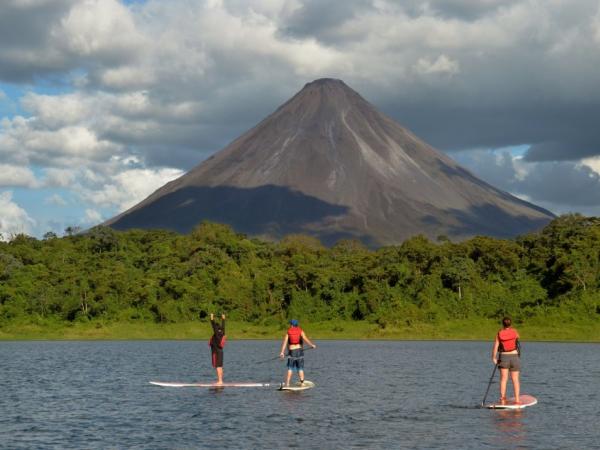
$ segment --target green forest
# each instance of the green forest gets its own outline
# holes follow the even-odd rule
[[[402,329],[427,330],[455,322],[465,328],[476,324],[496,324],[505,314],[513,317],[517,326],[538,324],[548,330],[584,324],[598,336],[600,312],[600,218],[567,215],[557,218],[541,231],[509,240],[478,236],[456,244],[441,235],[434,243],[423,236],[414,237],[399,245],[370,250],[357,241],[345,240],[328,249],[316,239],[302,235],[291,235],[278,242],[266,242],[236,233],[228,226],[204,222],[187,235],[158,230],[133,230],[122,232],[100,226],[78,234],[69,229],[63,238],[48,232],[42,240],[19,234],[0,244],[0,336],[20,336],[17,330],[78,327],[97,329],[116,325],[141,329],[147,326],[205,323],[210,312],[225,313],[231,321],[258,329],[281,330],[292,316],[306,323],[329,323],[332,330],[370,330],[371,336],[386,336],[386,330]]]

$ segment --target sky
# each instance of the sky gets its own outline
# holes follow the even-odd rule
[[[136,204],[168,181],[178,177],[252,127],[315,78],[340,78],[375,106],[491,184],[558,214],[573,212],[600,216],[600,3],[596,0],[347,0],[343,2],[323,0],[1,0],[0,5],[0,233],[5,240],[22,232],[39,238],[49,231],[62,235],[67,227],[89,228]]]

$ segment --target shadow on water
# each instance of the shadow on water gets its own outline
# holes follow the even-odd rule
[[[481,405],[477,404],[479,405],[441,405],[444,407],[454,409],[465,409],[469,410],[482,409],[486,409],[481,406]]]

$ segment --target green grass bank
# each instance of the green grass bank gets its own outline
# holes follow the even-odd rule
[[[77,322],[67,325],[63,323],[25,324],[11,324],[0,326],[0,340],[183,340],[208,339],[211,333],[209,322],[192,322],[167,324],[114,322],[104,323],[96,321],[87,323]],[[350,321],[302,322],[301,325],[310,338],[317,339],[341,339],[438,340],[492,340],[499,327],[497,321],[481,319],[454,320],[436,324],[423,323],[401,326],[389,326],[382,328],[376,324],[365,321]],[[600,322],[595,320],[560,323],[555,320],[523,323],[515,325],[524,341],[600,342]],[[227,334],[229,339],[279,339],[285,331],[283,324],[274,324],[264,325],[227,321]]]

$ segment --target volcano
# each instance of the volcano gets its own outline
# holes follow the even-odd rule
[[[328,246],[344,238],[358,239],[371,247],[396,244],[419,233],[434,239],[442,234],[457,241],[476,235],[509,237],[539,229],[554,217],[550,212],[513,196],[486,183],[382,113],[341,80],[320,79],[305,85],[303,89],[256,126],[179,178],[166,184],[140,203],[106,223],[116,229],[161,228],[187,233],[203,220],[229,224],[237,231],[261,238],[278,239],[288,234],[299,233],[315,236]]]

